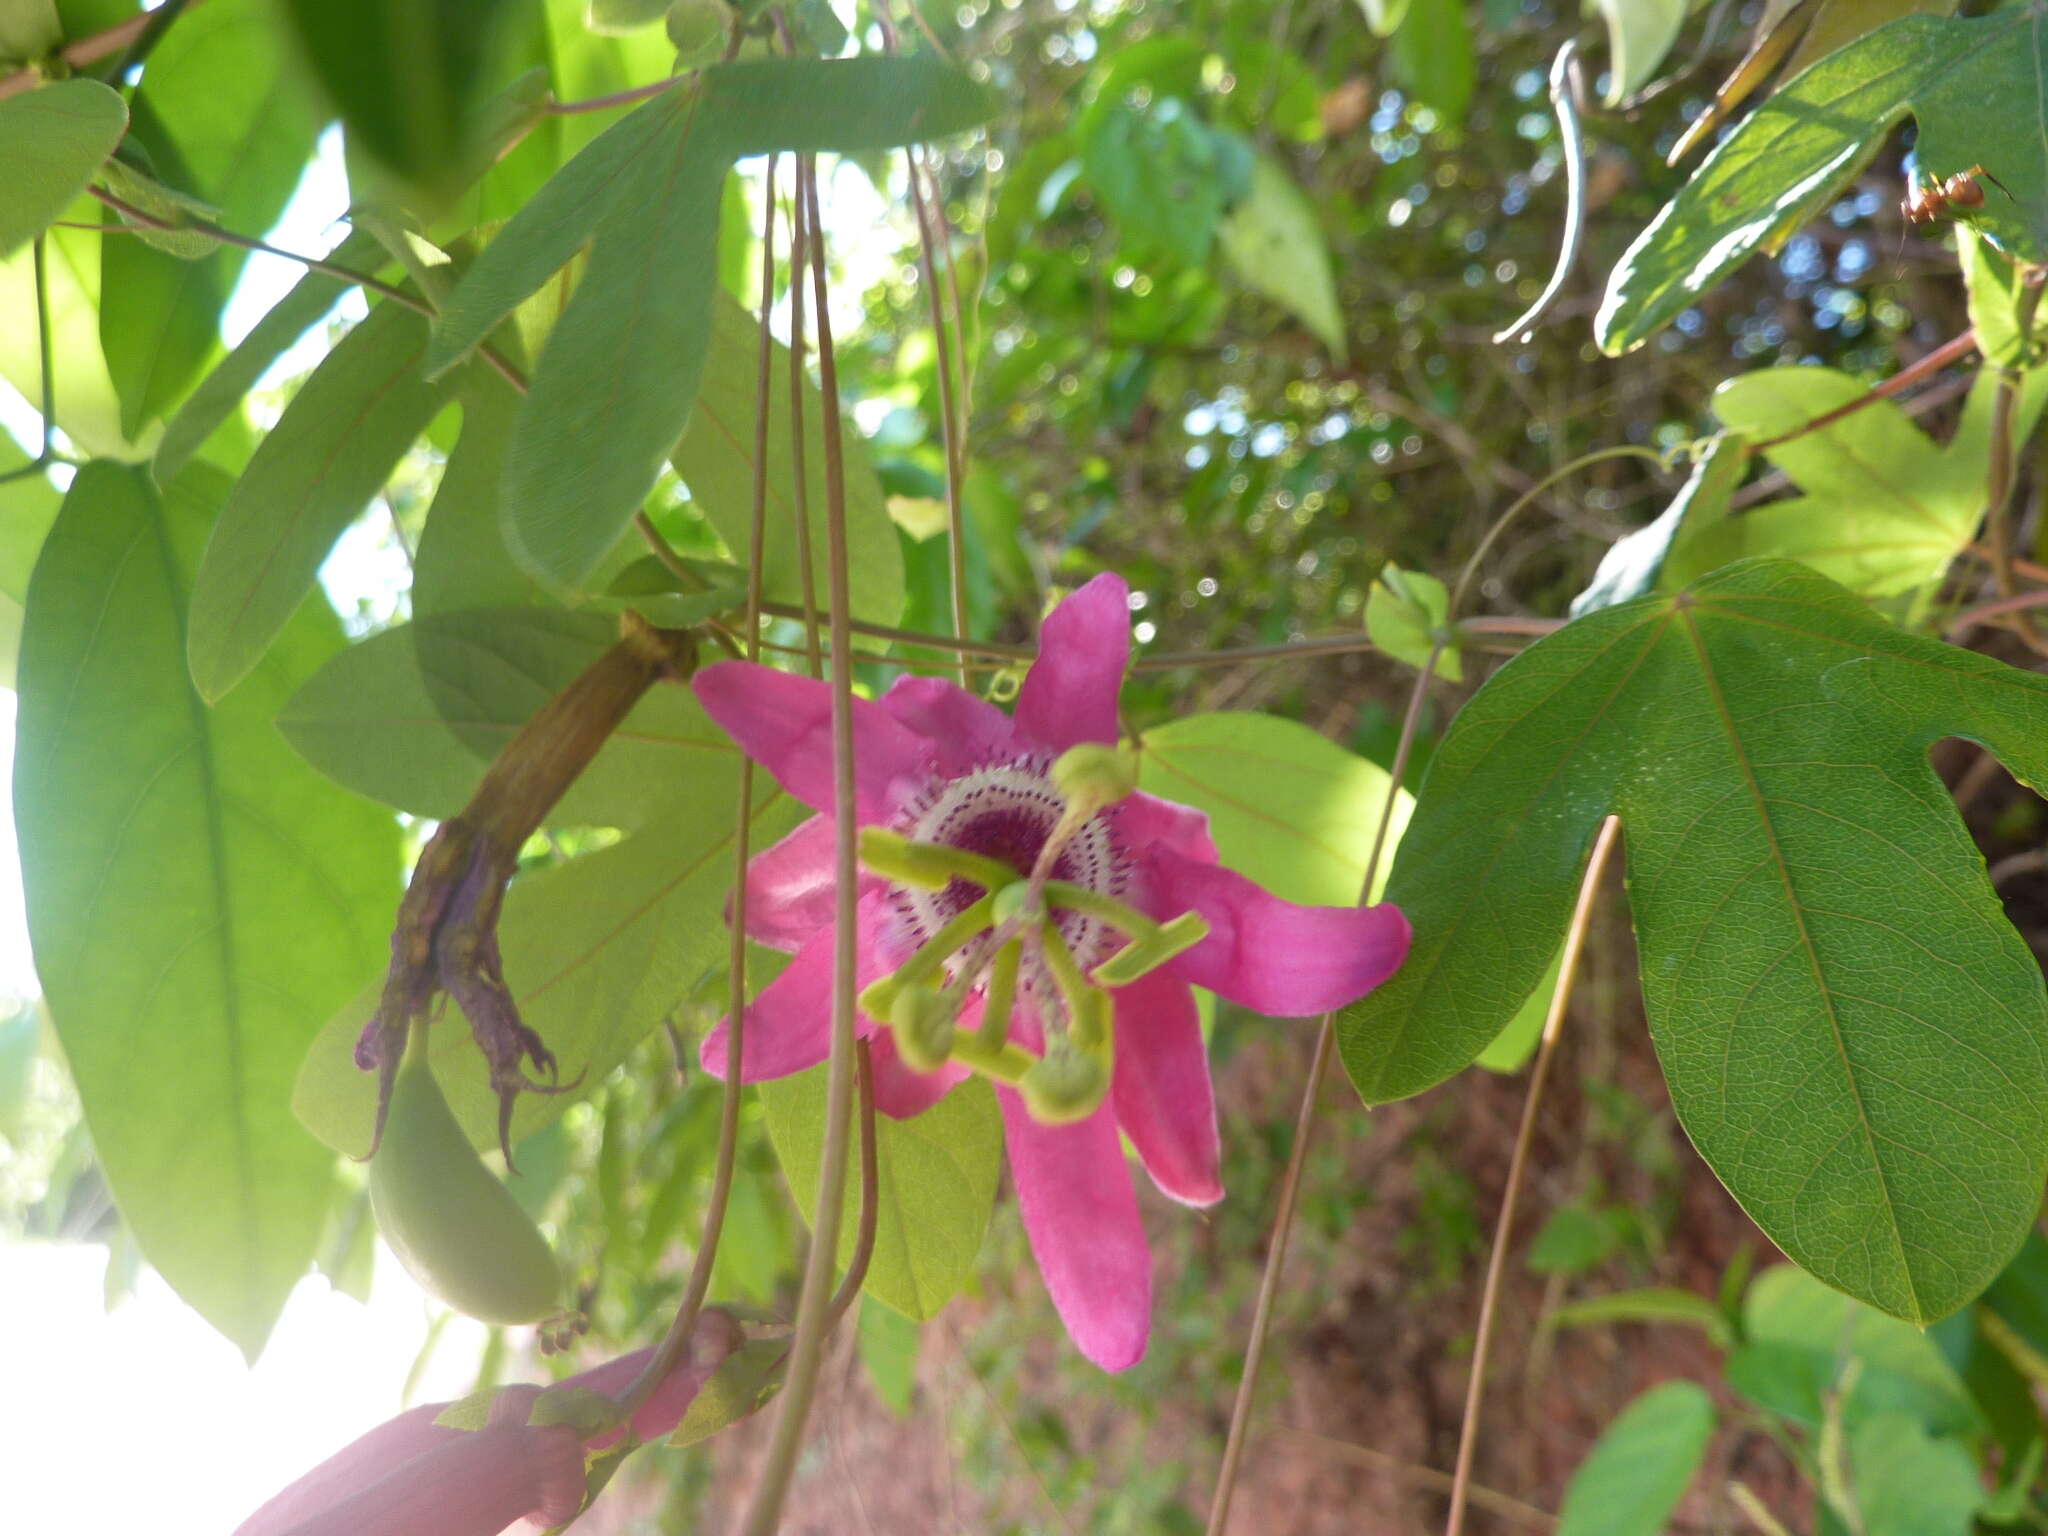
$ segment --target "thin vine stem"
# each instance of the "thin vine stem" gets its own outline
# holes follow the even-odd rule
[[[1567,463],[1529,487],[1494,522],[1466,562],[1450,596],[1449,611],[1453,618],[1462,607],[1484,559],[1519,514],[1548,488],[1595,463],[1626,457],[1645,459],[1663,466],[1666,462],[1664,455],[1638,445],[1620,445],[1588,453]]]
[[[1558,978],[1544,1024],[1513,1149],[1482,1293],[1444,1536],[1460,1536],[1468,1503],[1489,1352],[1498,1312],[1498,1300],[1539,1109],[1559,1039],[1601,880],[1620,825],[1618,816],[1604,818],[1593,845],[1564,942]]]
[[[856,1041],[856,1074],[861,1204],[854,1249],[830,1305],[827,1332],[835,1328],[861,1294],[873,1255],[878,1225],[878,1148],[872,1065],[869,1041]]]
[[[831,696],[835,837],[835,887],[834,978],[823,1141],[810,1249],[807,1255],[787,1375],[761,1480],[742,1526],[748,1536],[767,1536],[776,1529],[803,1438],[832,1317],[831,1289],[844,1201],[844,1180],[853,1106],[857,958],[856,901],[858,876],[851,667],[833,667]],[[809,251],[823,404],[828,583],[834,656],[845,657],[850,649],[850,587],[836,371],[822,242],[815,238]],[[805,156],[798,161],[797,192],[815,236],[820,229],[814,164]],[[792,263],[799,288],[803,270]]]
[[[803,619],[808,666],[813,677],[822,676],[823,663],[819,645],[819,619],[810,527],[803,398],[805,337],[806,333],[804,274],[810,245],[823,237],[810,224],[804,196],[806,160],[800,156],[794,163],[791,213],[789,391],[792,497],[802,607],[795,615]],[[830,620],[835,637],[839,631],[844,603],[835,603]],[[783,46],[789,47],[786,28]],[[835,655],[845,655],[835,644]],[[772,184],[767,197],[773,202]]]
[[[1976,333],[1972,327],[1904,367],[1863,394],[1841,406],[1823,413],[1784,433],[1746,445],[1747,453],[1756,454],[1825,428],[1897,394],[1948,366],[1968,356],[1978,345]]]
[[[666,1378],[690,1340],[710,1286],[734,1180],[740,1122],[747,985],[748,866],[750,862],[755,773],[752,759],[741,753],[738,778],[728,958],[727,1044],[713,1179],[697,1247],[683,1297],[665,1336],[621,1401],[629,1417]],[[761,295],[757,365],[754,453],[747,590],[746,659],[758,662],[766,499],[766,469],[772,348],[769,315],[773,297],[775,211],[772,196],[767,202],[762,241]],[[659,557],[675,554],[642,513],[636,519]],[[777,162],[770,156],[766,177],[772,188]],[[676,558],[674,568],[689,570]]]
[[[1299,1106],[1294,1138],[1279,1196],[1233,1408],[1207,1527],[1208,1536],[1220,1536],[1227,1529],[1230,1507],[1249,1434],[1252,1405],[1282,1275],[1320,1092],[1334,1048],[1334,1011],[1321,1017],[1314,1051]],[[1361,883],[1359,905],[1369,903],[1407,765],[1418,732],[1423,702],[1447,641],[1436,640],[1411,690],[1389,776],[1389,785]]]
[[[54,460],[55,413],[54,392],[54,354],[48,299],[46,237],[39,234],[34,240],[32,254],[38,330],[40,384],[41,449],[32,461],[0,475],[0,484],[41,474]]]

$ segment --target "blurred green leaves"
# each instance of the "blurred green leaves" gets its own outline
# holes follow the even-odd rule
[[[0,100],[0,257],[9,254],[61,216],[68,205],[84,192],[95,172],[119,142],[128,124],[127,106],[118,94],[96,81],[74,79]]]

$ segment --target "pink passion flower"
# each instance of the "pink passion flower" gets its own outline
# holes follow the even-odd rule
[[[1117,753],[1119,693],[1129,658],[1127,586],[1103,574],[1060,604],[1044,621],[1038,656],[1024,678],[1013,716],[941,678],[902,677],[878,701],[854,700],[855,805],[864,867],[856,903],[860,1034],[869,1039],[877,1106],[898,1119],[920,1114],[975,1071],[995,1083],[1024,1227],[1056,1308],[1083,1354],[1107,1371],[1125,1370],[1144,1355],[1151,1310],[1151,1260],[1119,1132],[1164,1194],[1198,1208],[1222,1198],[1212,1081],[1191,987],[1203,987],[1262,1014],[1292,1018],[1343,1006],[1387,979],[1406,958],[1411,929],[1396,907],[1309,908],[1281,900],[1220,863],[1204,812],[1135,791]],[[820,813],[750,863],[745,917],[750,937],[794,957],[746,1010],[742,1080],[775,1079],[816,1066],[829,1052],[835,913],[830,685],[746,662],[722,662],[698,672],[693,687],[708,713],[790,793]],[[726,1024],[703,1043],[706,1070],[725,1072]]]

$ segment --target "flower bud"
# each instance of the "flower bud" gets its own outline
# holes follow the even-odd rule
[[[1028,1113],[1041,1124],[1059,1126],[1084,1120],[1101,1105],[1109,1089],[1110,1075],[1105,1052],[1084,1050],[1067,1038],[1055,1037],[1049,1041],[1044,1056],[1026,1072],[1018,1087]]]
[[[675,0],[664,17],[667,34],[677,54],[676,69],[685,70],[713,62],[725,51],[730,38],[734,20],[731,6],[724,0]]]

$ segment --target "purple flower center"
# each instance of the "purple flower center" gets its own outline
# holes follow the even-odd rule
[[[939,844],[1000,861],[1014,870],[1020,880],[1028,877],[1066,810],[1066,799],[1050,778],[1048,760],[1034,757],[986,767],[935,784],[905,810],[895,829],[914,842]],[[1105,816],[1097,814],[1072,834],[1055,856],[1049,877],[1121,900],[1129,881],[1129,864],[1111,837]],[[902,923],[901,942],[906,953],[931,940],[946,924],[985,893],[979,885],[958,876],[938,892],[898,885],[893,892]],[[1053,920],[1083,970],[1105,956],[1117,936],[1099,918],[1062,909]]]

